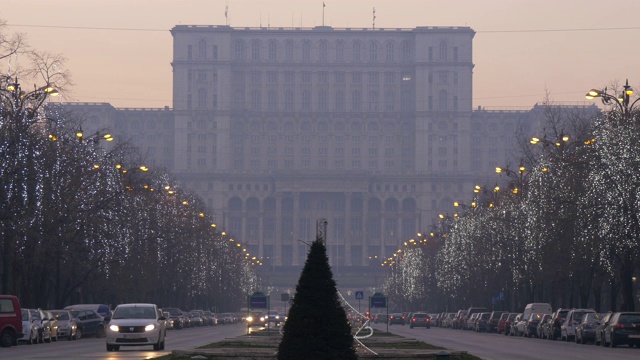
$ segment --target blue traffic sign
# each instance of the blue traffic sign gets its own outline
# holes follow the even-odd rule
[[[359,300],[364,298],[364,294],[363,291],[356,291],[355,294],[355,298]]]

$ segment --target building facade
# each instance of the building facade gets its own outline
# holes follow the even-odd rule
[[[340,29],[322,26],[313,28],[234,28],[227,26],[176,26],[171,30],[174,39],[173,74],[173,109],[116,109],[108,104],[67,103],[71,109],[87,114],[86,129],[110,128],[115,136],[129,138],[148,156],[150,166],[166,166],[185,186],[199,193],[214,213],[216,222],[246,245],[250,253],[261,257],[270,268],[300,267],[305,261],[309,242],[314,239],[317,219],[327,219],[327,245],[331,264],[335,270],[379,266],[382,260],[395,252],[400,244],[431,227],[439,213],[453,211],[453,201],[470,201],[474,184],[494,178],[494,167],[509,165],[517,147],[515,131],[532,132],[540,121],[540,110],[498,111],[472,108],[472,41],[475,33],[470,27],[419,27],[411,29]]]

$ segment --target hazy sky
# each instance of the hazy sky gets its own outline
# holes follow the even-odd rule
[[[554,102],[583,102],[586,91],[593,87],[600,87],[629,78],[630,84],[640,90],[640,0],[631,0],[325,0],[325,24],[334,27],[372,27],[372,9],[376,8],[376,28],[413,28],[417,26],[469,26],[477,32],[473,41],[474,83],[474,107],[529,107],[543,101],[547,92]],[[311,27],[322,24],[322,0],[0,0],[0,18],[9,22],[5,32],[25,33],[33,48],[62,55],[68,59],[67,68],[71,71],[75,85],[65,101],[108,102],[118,107],[155,107],[172,106],[172,38],[169,31],[175,25],[208,25],[225,24],[225,5],[228,5],[228,21],[231,26]],[[8,66],[6,62],[0,62],[0,70],[6,73]]]

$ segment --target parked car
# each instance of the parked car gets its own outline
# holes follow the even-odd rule
[[[595,335],[594,344],[596,345],[600,345],[604,346],[604,331],[605,327],[609,324],[609,321],[613,315],[613,314],[614,313],[610,312],[602,316],[602,317],[599,324],[595,329]]]
[[[70,312],[77,326],[76,333],[76,337],[79,339],[84,336],[93,335],[97,338],[105,337],[105,323],[103,318],[96,312],[92,310],[71,310]]]
[[[12,295],[0,295],[0,346],[5,347],[16,346],[18,343],[18,339],[23,338],[22,321],[22,310],[18,298]]]
[[[402,313],[393,313],[389,315],[389,318],[388,325],[395,325],[393,324],[400,325],[404,325],[405,323]]]
[[[67,338],[67,340],[78,340],[77,331],[77,324],[73,318],[69,310],[52,310],[51,313],[56,320],[58,324],[58,336]]]
[[[583,316],[581,322],[576,326],[575,333],[575,343],[585,344],[588,342],[595,342],[595,330],[600,323],[601,318],[601,314],[595,313],[588,313]]]
[[[492,311],[490,315],[488,321],[487,319],[486,327],[486,331],[490,333],[495,332],[497,332],[498,323],[502,315],[508,313],[505,311]]]
[[[548,332],[550,340],[555,340],[561,337],[561,327],[564,322],[567,315],[569,311],[569,309],[558,308],[552,315],[552,321],[551,319],[550,327]]]
[[[500,334],[507,333],[507,321],[509,317],[512,313],[508,313],[504,312],[506,313],[501,314],[500,318],[498,321],[496,331]],[[516,315],[512,316],[515,317],[515,316]]]
[[[527,337],[531,337],[536,336],[537,338],[537,328],[544,314],[538,313],[531,313],[525,323],[524,334]]]
[[[595,310],[591,309],[572,309],[568,312],[564,322],[563,322],[561,326],[561,339],[565,341],[573,341],[575,337],[575,329],[582,319],[583,316],[588,313],[595,313]]]
[[[44,311],[49,323],[51,336],[51,340],[57,342],[59,334],[59,326],[57,320],[50,311]]]
[[[21,308],[22,330],[23,336],[19,337],[18,340],[20,342],[24,342],[28,344],[37,344],[39,341],[39,321],[33,318],[34,313],[29,309]]]
[[[428,329],[431,327],[431,319],[429,315],[425,313],[413,313],[409,323],[411,329],[415,327],[424,327]]]
[[[189,312],[189,314],[192,320],[193,326],[195,326],[200,327],[204,325],[204,320],[201,315],[198,311],[193,311],[193,310]]]
[[[472,322],[468,321],[471,320],[471,316],[476,313],[487,312],[487,309],[483,307],[471,307],[469,308],[468,308],[465,314],[467,320],[465,324],[463,324],[463,329],[470,330],[474,330],[475,320],[477,318],[477,314],[474,318]]]
[[[214,313],[210,311],[203,311],[204,314],[207,325],[208,325],[212,326],[217,324],[217,320]]]
[[[551,314],[544,314],[538,325],[536,329],[536,336],[541,339],[546,339],[545,335],[544,330],[548,325],[551,318]]]
[[[517,314],[515,318],[511,321],[510,326],[510,335],[513,336],[521,336],[524,334],[524,330],[525,324],[524,314],[520,313],[522,314]]]
[[[108,322],[111,318],[111,312],[109,306],[104,304],[77,304],[75,305],[71,305],[64,308],[64,309],[69,310],[93,310],[103,318],[104,322]]]
[[[473,331],[474,330],[477,332],[483,332],[487,331],[488,327],[487,323],[492,313],[488,312],[483,312],[478,314]]]
[[[50,319],[45,311],[41,309],[34,309],[35,312],[34,317],[40,322],[39,331],[40,332],[39,337],[39,343],[45,342],[49,343],[52,342],[52,324],[50,323]]]
[[[232,314],[230,313],[224,313],[220,315],[220,319],[222,322],[222,324],[233,324],[234,322],[234,318]]]
[[[466,316],[466,310],[459,310],[456,315],[452,323],[452,327],[455,329],[462,329],[465,322]]]
[[[162,350],[165,348],[166,327],[164,326],[166,318],[160,312],[155,304],[143,303],[119,304],[114,311],[113,316],[106,331],[106,347],[107,351],[118,351],[121,346],[129,346],[152,345],[155,351]]]
[[[516,318],[521,314],[515,313],[510,313],[508,317],[505,322],[505,330],[504,334],[505,336],[509,335],[511,336],[515,335],[512,332],[512,328],[515,324]]]
[[[456,314],[454,313],[446,313],[445,317],[443,318],[441,323],[441,327],[448,328],[452,328],[454,319]]]
[[[465,324],[463,328],[463,330],[474,330],[475,328],[475,323],[480,313],[478,312],[471,314],[467,319]]]
[[[167,307],[169,308],[163,308],[163,311],[170,313],[168,318],[173,324],[173,328],[176,329],[183,329],[185,326],[184,321],[185,323],[184,317],[181,310],[178,308],[173,308]]]
[[[605,346],[617,347],[619,345],[624,345],[640,347],[640,312],[617,312],[612,315],[607,326],[605,327],[603,341]]]

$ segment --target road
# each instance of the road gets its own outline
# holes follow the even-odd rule
[[[421,328],[411,329],[407,326],[394,325],[389,327],[389,331],[402,336],[414,338],[436,346],[440,346],[453,350],[465,351],[486,360],[547,360],[551,359],[574,360],[597,359],[634,360],[640,359],[640,349],[623,346],[616,348],[606,348],[590,344],[582,345],[571,342],[554,341],[520,337],[508,337],[503,335],[474,332],[433,327],[429,329]],[[386,325],[375,324],[374,329],[386,332]]]
[[[21,344],[16,347],[0,348],[0,360],[34,360],[57,359],[85,359],[89,360],[106,359],[150,359],[168,354],[173,350],[195,348],[203,345],[244,334],[246,330],[246,324],[239,323],[237,324],[190,328],[179,330],[168,330],[164,351],[153,351],[152,346],[141,346],[123,347],[117,352],[107,352],[105,338],[85,338],[75,341],[70,341],[59,339],[58,342],[30,345]]]

